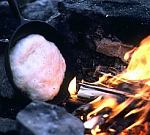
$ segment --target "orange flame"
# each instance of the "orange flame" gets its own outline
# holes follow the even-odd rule
[[[108,76],[110,75],[105,75],[100,78],[99,77],[99,81],[94,83],[95,84],[100,84],[104,86],[110,87],[112,88],[119,85],[121,83],[126,82],[134,85],[139,84],[141,84],[141,87],[135,87],[133,90],[135,94],[135,96],[127,98],[125,101],[119,104],[117,102],[114,97],[107,97],[106,99],[102,99],[98,102],[91,102],[91,103],[95,109],[87,115],[87,119],[88,117],[89,119],[93,116],[94,116],[96,121],[96,114],[98,114],[102,109],[106,107],[110,107],[112,110],[111,115],[110,113],[106,122],[110,121],[112,119],[116,116],[131,104],[137,97],[143,99],[142,101],[140,100],[135,106],[136,108],[127,113],[124,117],[125,118],[126,118],[134,114],[137,114],[138,116],[137,120],[131,125],[127,128],[124,130],[127,131],[133,129],[133,128],[138,126],[143,123],[144,123],[150,110],[150,60],[150,36],[148,36],[141,42],[139,47],[133,49],[125,54],[125,58],[126,60],[130,60],[128,67],[121,73],[111,78],[111,80]],[[138,133],[141,135],[147,135],[148,133],[148,125],[147,123],[143,125],[145,130],[146,131]],[[100,126],[98,129],[96,126],[96,128],[92,130],[93,135],[96,135],[97,131],[100,131]],[[121,135],[128,135],[124,132],[122,132]],[[145,104],[141,107],[138,107],[142,104]],[[93,120],[95,123],[97,122]]]
[[[150,79],[150,55],[149,57],[150,49],[150,36],[148,36],[148,37],[144,39],[141,43],[139,48],[133,51],[135,52],[132,55],[132,57],[126,70],[122,75],[121,73],[122,78],[129,80],[141,80]]]
[[[74,77],[70,82],[68,88],[68,92],[69,90],[70,95],[72,98],[76,97],[77,90],[76,87],[76,77]]]
[[[90,116],[95,115],[99,112],[106,107],[115,108],[115,107],[117,104],[117,103],[116,99],[110,96],[106,97],[105,98],[100,100],[98,105],[96,107],[95,105],[97,104],[95,103],[91,105],[95,106],[95,109],[94,111],[90,112],[87,116],[87,118],[92,117]]]

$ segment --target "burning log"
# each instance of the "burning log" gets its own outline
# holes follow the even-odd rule
[[[99,96],[111,95],[112,96],[119,96],[127,98],[141,99],[146,101],[150,101],[148,97],[145,95],[146,96],[141,96],[137,94],[134,94],[127,92],[115,89],[101,86],[97,86],[89,83],[85,84],[87,83],[79,83],[80,86],[81,84],[81,86],[78,92],[78,97],[85,98],[89,98],[89,99],[98,97]],[[149,87],[148,85],[147,87]]]
[[[137,120],[140,116],[141,112],[143,112],[144,108],[149,105],[149,101],[147,101],[143,99],[133,98],[134,96],[130,94],[128,97],[129,93],[121,93],[116,90],[113,91],[113,95],[109,90],[111,90],[112,89],[100,87],[99,89],[100,94],[99,92],[99,97],[88,104],[82,106],[77,109],[74,113],[74,114],[78,116],[82,115],[82,118],[80,118],[84,121],[84,125],[86,129],[91,129],[91,133],[93,129],[94,131],[98,126],[100,130],[100,133],[104,131],[105,133],[106,131],[110,133],[114,132],[115,133],[119,133],[123,131],[126,127],[129,130],[136,126],[139,121]],[[98,91],[98,90],[92,89],[89,84],[82,84],[79,91],[80,93],[80,90],[88,92],[85,94],[88,94],[89,89],[94,91]],[[119,121],[122,121],[124,124],[118,129],[117,130],[116,125],[119,125]],[[94,86],[93,87],[97,88],[100,86]],[[101,89],[100,88],[102,88],[102,92],[100,91]],[[123,97],[124,96],[125,97],[123,101]],[[122,99],[122,100],[122,101],[117,99]],[[137,126],[137,127],[138,128],[140,126]],[[84,88],[85,86],[85,90]],[[105,90],[105,94],[104,92]],[[132,118],[132,122],[131,120]]]
[[[82,106],[75,111],[75,114],[80,116],[84,123],[85,128],[91,129],[92,134],[101,133],[112,133],[112,132],[116,134],[125,132],[131,130],[133,130],[147,122],[148,115],[150,111],[150,97],[149,99],[150,91],[150,77],[149,79],[150,74],[149,65],[150,65],[148,52],[150,51],[150,46],[149,48],[150,40],[150,36],[149,36],[141,42],[141,46],[132,50],[128,53],[130,58],[131,58],[128,67],[121,73],[115,76],[105,74],[104,76],[100,77],[98,82],[92,83],[88,83],[84,82],[80,83],[80,88],[78,92],[78,96],[83,97],[89,98],[94,97],[99,97],[86,105]],[[117,128],[116,124],[117,122],[119,126],[119,121],[123,121],[124,125],[122,126],[121,130]],[[119,101],[117,96],[124,97],[124,100]],[[126,91],[127,87],[130,87],[128,92]],[[149,132],[146,128],[146,134]],[[145,134],[144,132],[141,133]]]
[[[92,84],[79,83],[81,86],[78,92],[78,96],[80,97],[81,96],[82,98],[82,94],[84,97],[84,93],[86,97],[86,93],[88,97],[88,95],[94,95],[92,96],[97,97],[101,95],[101,94],[104,95],[107,93],[107,94],[111,94],[112,96],[112,94],[119,95],[127,97],[132,97],[134,96],[130,94],[130,93],[114,89],[104,87],[92,85]],[[88,93],[85,92],[87,91]]]
[[[91,99],[95,99],[96,97],[108,95],[114,95],[112,94],[100,91],[94,89],[81,86],[78,92],[78,97],[81,98]]]

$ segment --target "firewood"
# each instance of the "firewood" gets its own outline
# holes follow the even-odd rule
[[[133,45],[127,45],[120,42],[114,41],[109,40],[111,39],[104,38],[101,40],[97,40],[95,41],[96,47],[96,51],[103,54],[108,55],[106,56],[116,57],[120,58],[123,62],[127,62],[124,60],[124,57],[125,53],[132,49],[133,47]]]
[[[106,132],[106,131],[110,133],[115,130],[115,133],[119,133],[123,131],[126,128],[132,126],[132,124],[142,117],[141,114],[144,109],[145,105],[149,106],[149,100],[144,97],[137,97],[134,94],[122,91],[116,89],[108,88],[100,86],[97,86],[93,84],[80,83],[80,88],[78,92],[78,96],[81,97],[88,98],[99,97],[87,104],[80,106],[75,112],[74,110],[74,114],[80,118],[82,118],[82,120],[86,129],[92,129],[96,127],[96,126],[100,126],[101,132]],[[103,100],[107,101],[109,97],[112,98],[116,99],[116,100],[118,104],[112,107],[106,105],[103,109],[102,107],[101,109],[94,112],[92,111],[99,107],[98,105],[103,102]],[[120,121],[123,121],[127,124],[122,125],[119,129],[116,126],[116,122],[118,125]],[[140,110],[135,112],[137,113],[132,113],[131,114],[132,110]],[[133,123],[129,120],[132,118]],[[125,106],[121,109],[120,106]]]
[[[93,95],[96,96],[100,96],[97,94],[104,93],[113,94],[118,95],[122,95],[126,97],[134,97],[134,95],[130,94],[130,93],[118,90],[110,88],[103,87],[90,84],[80,83],[79,83],[81,86],[78,92],[79,94],[82,93],[83,90],[88,90],[88,94],[89,93],[91,93],[89,91],[92,90],[90,91],[94,91]],[[98,91],[98,92],[94,92],[96,91]]]
[[[78,97],[81,98],[93,99],[100,96],[104,96],[108,95],[113,96],[117,96],[115,95],[110,93],[97,90],[92,88],[88,88],[83,86],[81,86],[78,92]]]
[[[148,95],[143,96],[142,94],[141,96],[137,94],[138,95],[127,92],[119,90],[113,88],[109,88],[101,86],[94,85],[89,83],[90,84],[83,83],[79,83],[82,87],[81,86],[78,92],[79,93],[78,96],[80,95],[81,97],[82,95],[88,98],[89,97],[91,96],[87,96],[90,94],[87,95],[85,91],[86,90],[90,91],[91,89],[91,92],[94,96],[93,95],[93,99],[95,95],[95,97],[97,97],[101,94],[99,93],[102,92],[109,94],[111,94],[123,96],[127,98],[133,98],[138,100],[139,99],[146,101],[148,101],[149,103],[150,99],[146,97]],[[100,92],[96,92],[95,92],[96,90]],[[93,94],[92,91],[93,91],[94,91]],[[88,91],[87,93],[89,93]]]

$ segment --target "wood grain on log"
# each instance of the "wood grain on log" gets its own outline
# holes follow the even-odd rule
[[[120,58],[123,62],[125,62],[124,57],[125,53],[134,48],[133,47],[132,45],[127,45],[120,42],[112,41],[110,39],[104,38],[101,40],[97,40],[95,41],[96,47],[96,51],[103,54],[108,55],[106,56],[116,57]]]

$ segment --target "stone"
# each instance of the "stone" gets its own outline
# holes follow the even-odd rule
[[[84,134],[84,130],[83,123],[77,118],[71,114],[67,113],[67,112],[64,108],[54,105],[38,101],[33,101],[35,102],[30,103],[25,109],[19,112],[16,118],[17,120],[17,128],[20,134],[21,135],[82,135]]]
[[[109,40],[122,42],[124,44],[131,44],[135,46],[139,44],[139,43],[144,37],[148,35],[150,30],[149,26],[150,22],[150,7],[147,3],[150,1],[146,0],[94,0],[65,0],[62,2],[58,2],[59,12],[64,16],[64,24],[67,24],[66,30],[70,31],[72,32],[67,32],[70,34],[65,34],[66,37],[67,35],[67,39],[70,39],[70,35],[72,37],[76,37],[73,43],[74,44],[81,44],[82,42],[82,46],[87,47],[95,51],[96,49],[96,43],[103,39],[103,38],[107,38]]]
[[[54,15],[56,11],[54,10],[56,10],[53,5],[51,1],[52,0],[34,0],[36,1],[29,2],[25,4],[25,5],[21,7],[22,14],[24,17],[25,18],[32,20],[41,20],[45,21],[53,15]]]
[[[0,117],[0,133],[6,133],[10,132],[8,133],[12,132],[16,132],[16,124],[15,120],[11,119],[5,118]]]
[[[0,75],[1,73],[0,78],[0,85],[1,83],[0,88],[0,96],[6,98],[12,98],[14,96],[15,92],[13,88],[11,86],[6,75],[5,67],[4,62],[4,56],[3,52],[0,56],[0,66],[1,64],[0,69]]]
[[[115,17],[124,16],[138,18],[143,19],[146,21],[150,20],[149,13],[150,15],[150,7],[148,3],[150,3],[149,0],[100,0],[102,1],[96,0],[77,0],[79,1],[73,0],[64,0],[66,1],[61,3],[63,3],[65,8],[69,10],[78,12],[79,13],[85,13],[85,15],[92,14],[100,14],[106,17]]]
[[[7,39],[5,38],[9,39],[16,28],[18,24],[18,21],[17,21],[12,13],[12,11],[10,10],[8,2],[5,0],[1,0],[0,3],[0,21],[1,19],[0,26],[0,39]]]

